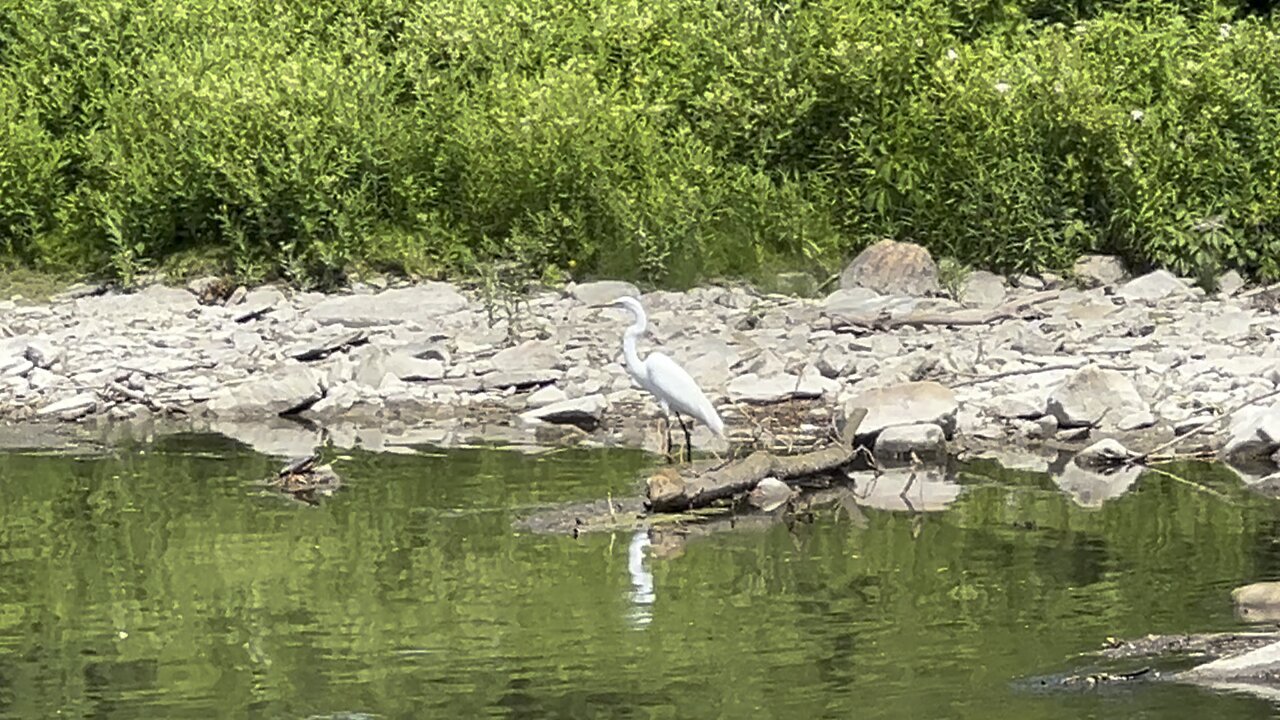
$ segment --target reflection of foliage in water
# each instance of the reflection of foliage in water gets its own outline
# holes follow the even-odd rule
[[[858,524],[823,508],[812,522],[692,540],[679,554],[645,560],[653,575],[652,621],[639,633],[630,624],[629,538],[516,536],[509,528],[514,509],[627,492],[645,461],[639,454],[568,452],[541,458],[472,450],[435,457],[357,455],[337,464],[348,485],[319,508],[299,507],[258,491],[252,483],[274,471],[275,463],[230,447],[192,441],[154,451],[83,460],[0,454],[0,711],[0,716],[31,717],[102,712],[118,716],[302,716],[354,710],[396,716],[470,717],[505,708],[508,714],[582,716],[606,707],[644,717],[819,717],[836,715],[989,717],[993,706],[1019,717],[1081,717],[1106,700],[1088,696],[1033,698],[1010,695],[1008,680],[1027,673],[1056,671],[1109,635],[1215,628],[1230,623],[1226,588],[1275,570],[1273,505],[1248,495],[1217,471],[1193,475],[1227,495],[1227,501],[1154,475],[1097,512],[1078,509],[1043,478],[971,465],[965,492],[949,512],[920,519],[869,510]],[[1251,701],[1165,688],[1123,699],[1123,714],[1166,709],[1221,718],[1257,711]]]

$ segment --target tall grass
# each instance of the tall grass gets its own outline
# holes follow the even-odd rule
[[[304,285],[332,284],[351,268],[370,266],[443,276],[502,259],[551,277],[567,269],[682,285],[710,275],[759,275],[783,268],[827,269],[881,236],[915,240],[946,256],[1000,270],[1060,267],[1084,251],[1114,252],[1134,263],[1197,272],[1233,267],[1260,277],[1280,277],[1275,232],[1280,214],[1280,44],[1274,19],[1233,3],[1183,2],[795,0],[730,3],[713,0],[488,0],[268,2],[261,0],[0,0],[0,253],[37,266],[105,270],[126,282],[154,264],[191,254],[248,280],[280,275]]]

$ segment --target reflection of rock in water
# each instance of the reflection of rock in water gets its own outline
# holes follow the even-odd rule
[[[1111,473],[1106,473],[1082,468],[1074,462],[1069,462],[1060,475],[1054,478],[1054,482],[1078,504],[1084,507],[1094,508],[1099,507],[1106,501],[1123,495],[1137,479],[1143,468],[1136,466],[1124,468]]]
[[[632,584],[632,591],[630,595],[632,606],[629,616],[633,624],[638,628],[647,626],[652,617],[651,610],[655,597],[652,574],[644,567],[645,550],[650,544],[648,530],[638,530],[634,533],[629,547],[628,568]]]
[[[960,485],[949,480],[941,468],[916,469],[900,468],[885,471],[878,475],[873,472],[853,472],[848,475],[854,486],[853,498],[858,505],[889,511],[927,512],[941,511],[957,499],[962,490]]]

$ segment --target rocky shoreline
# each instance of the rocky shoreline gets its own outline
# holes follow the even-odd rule
[[[46,445],[94,432],[137,434],[182,430],[217,431],[271,454],[298,455],[322,441],[377,450],[483,441],[533,446],[578,443],[656,447],[658,407],[631,383],[619,360],[625,311],[593,307],[625,293],[640,296],[651,317],[641,353],[660,348],[686,367],[724,414],[733,445],[802,446],[827,438],[842,408],[858,405],[871,408],[863,427],[883,460],[1000,450],[1004,462],[1019,465],[1010,449],[1023,448],[1031,470],[1048,461],[1034,451],[1081,448],[1109,437],[1138,452],[1205,425],[1187,444],[1253,467],[1253,481],[1270,473],[1280,446],[1280,405],[1268,399],[1223,418],[1222,414],[1277,391],[1280,380],[1280,323],[1272,290],[1247,291],[1229,276],[1212,295],[1162,270],[1129,280],[1107,258],[1088,258],[1070,284],[1054,277],[1005,279],[985,272],[970,273],[952,299],[890,263],[863,263],[866,273],[846,273],[840,290],[814,300],[764,294],[742,287],[703,287],[684,292],[641,292],[627,283],[604,281],[533,292],[501,307],[449,284],[432,282],[381,288],[358,285],[345,294],[323,295],[266,287],[220,295],[197,283],[188,288],[152,286],[127,295],[81,286],[43,303],[0,301],[0,444]],[[699,426],[694,447],[723,452],[729,447]],[[893,292],[908,277],[910,294]]]

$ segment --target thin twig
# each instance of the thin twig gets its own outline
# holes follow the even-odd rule
[[[1004,371],[989,375],[969,379],[952,384],[952,388],[983,383],[1014,376],[1056,371],[1080,369],[1090,363],[1064,364],[1048,365]],[[1121,371],[1131,371],[1136,370],[1137,366],[1126,366],[1095,364],[1099,368]]]
[[[1175,474],[1158,468],[1148,467],[1145,470],[1189,486],[1196,490],[1213,496],[1225,502],[1235,504],[1229,497],[1213,489],[1198,483],[1183,478]]]

